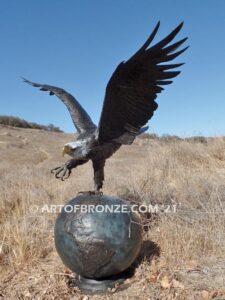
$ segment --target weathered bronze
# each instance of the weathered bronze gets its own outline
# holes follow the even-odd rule
[[[159,22],[142,47],[128,60],[119,64],[109,81],[106,88],[105,98],[99,124],[97,128],[87,113],[73,96],[60,88],[48,85],[35,83],[24,79],[26,83],[39,88],[43,91],[48,91],[50,95],[55,95],[61,99],[67,107],[71,115],[74,124],[79,134],[76,141],[65,144],[63,152],[73,157],[63,165],[52,170],[56,178],[63,180],[69,177],[72,169],[87,162],[92,159],[94,174],[95,191],[102,189],[104,178],[104,167],[106,159],[108,158],[124,144],[131,144],[137,136],[149,128],[144,126],[153,115],[158,106],[155,101],[157,94],[164,90],[162,86],[167,85],[172,83],[171,79],[178,75],[181,71],[167,71],[181,66],[183,64],[161,64],[173,60],[187,49],[187,47],[179,51],[175,52],[187,39],[187,37],[169,46],[182,27],[182,23],[172,31],[169,35],[153,46],[149,47],[155,36],[159,28]]]
[[[74,284],[85,292],[101,292],[113,287],[125,279],[123,271],[130,266],[137,256],[141,247],[142,235],[142,230],[138,216],[132,212],[128,204],[119,198],[102,196],[100,192],[103,186],[105,161],[124,144],[132,144],[136,137],[148,129],[148,127],[143,127],[153,115],[158,106],[155,100],[158,94],[163,90],[162,86],[172,83],[171,79],[177,76],[180,71],[167,71],[179,67],[183,64],[161,64],[171,61],[185,51],[187,47],[179,51],[175,52],[187,39],[187,37],[169,46],[182,27],[183,22],[167,36],[153,46],[149,47],[160,26],[159,22],[144,44],[128,61],[120,63],[107,84],[104,102],[98,128],[92,121],[87,113],[73,96],[60,88],[48,85],[35,83],[24,79],[26,83],[39,88],[43,91],[48,91],[50,95],[55,95],[61,99],[67,107],[70,113],[78,134],[76,141],[65,144],[63,152],[73,157],[63,165],[52,170],[55,177],[63,180],[69,177],[72,169],[91,160],[93,164],[95,189],[93,193],[80,195],[70,201],[58,216],[55,227],[55,242],[56,248],[64,264],[77,274]],[[107,205],[127,206],[128,211],[115,212],[106,210]],[[101,211],[96,211],[97,206],[105,208]],[[85,206],[88,211],[82,210],[81,205]],[[81,208],[75,211],[76,206]],[[89,211],[90,207],[96,209]]]
[[[86,194],[78,195],[78,196],[66,204],[57,219],[55,226],[55,242],[56,248],[64,264],[78,275],[76,279],[75,284],[82,290],[86,292],[101,292],[114,287],[115,284],[122,283],[125,277],[123,271],[127,269],[133,262],[139,253],[142,241],[142,229],[138,215],[130,210],[132,209],[127,202],[118,198],[114,197]]]

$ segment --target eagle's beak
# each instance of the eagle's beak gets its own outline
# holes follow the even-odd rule
[[[66,154],[70,155],[71,151],[71,149],[69,147],[65,146],[64,147],[62,153],[63,156]]]
[[[63,147],[62,154],[63,158],[66,153],[65,147]]]

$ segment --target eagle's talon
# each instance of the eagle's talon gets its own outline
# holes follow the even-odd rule
[[[72,170],[68,169],[68,174],[66,175],[65,173],[66,177],[65,175],[64,180],[69,178],[71,173],[71,171]]]
[[[78,192],[78,195],[86,194],[91,195],[99,196],[103,196],[103,192],[102,191],[98,191],[94,190],[95,191],[82,191]]]
[[[68,167],[68,165],[63,165],[65,166],[57,167],[51,170],[51,173],[55,175],[55,178],[60,179],[63,181],[66,179],[68,179],[71,173],[71,168]]]
[[[56,171],[60,168],[62,167],[57,167],[52,169],[51,169],[50,173],[51,171],[51,175],[52,174],[56,173],[54,172]]]

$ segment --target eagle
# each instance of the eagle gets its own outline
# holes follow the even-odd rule
[[[106,87],[104,102],[98,126],[95,125],[88,114],[76,99],[69,93],[61,88],[49,85],[36,83],[23,78],[25,82],[31,85],[58,97],[66,105],[78,134],[76,140],[65,144],[63,149],[63,153],[68,155],[72,158],[64,164],[51,170],[55,177],[64,180],[70,177],[72,169],[91,160],[94,171],[94,190],[90,192],[97,194],[102,192],[104,177],[104,168],[106,160],[110,157],[123,145],[128,145],[132,144],[136,137],[148,129],[145,125],[151,118],[158,105],[155,101],[157,94],[164,90],[163,86],[173,83],[171,79],[177,76],[181,71],[173,70],[183,65],[183,63],[174,64],[168,63],[184,52],[188,47],[176,51],[187,39],[187,37],[182,39],[177,42],[170,44],[183,26],[183,22],[178,26],[167,36],[157,43],[150,47],[160,25],[159,21],[156,26],[146,41],[140,49],[126,61],[121,62],[114,71]]]

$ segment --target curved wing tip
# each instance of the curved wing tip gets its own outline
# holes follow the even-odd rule
[[[183,20],[176,28],[175,26],[175,29],[170,33],[175,35],[174,36],[174,37],[179,33],[184,24]]]
[[[19,77],[25,82],[28,82],[28,80],[22,76]]]
[[[184,23],[184,21],[181,21],[177,27],[177,28],[181,27],[179,28],[183,27]],[[157,22],[155,27],[157,28],[161,25],[161,21],[159,19],[158,22]]]
[[[179,30],[183,27],[184,23],[184,21],[180,22],[180,24],[176,27],[179,28]]]
[[[32,85],[32,82],[25,78],[21,76],[20,76],[23,81],[24,82],[28,84]]]
[[[183,51],[183,52],[187,50],[190,46],[189,44],[188,46],[187,46],[181,50]]]
[[[186,37],[181,40],[183,44],[187,39],[188,41],[188,37]]]
[[[175,55],[175,58],[186,51],[189,47],[190,46],[186,46],[186,47],[170,55],[168,55],[168,57],[171,56]]]
[[[153,35],[156,35],[159,29],[161,22],[160,24],[160,20],[159,20],[154,28],[152,32],[153,33],[151,34],[156,33]],[[154,39],[155,36],[152,38]]]
[[[155,28],[159,29],[157,28],[159,28],[161,23],[160,24],[160,20],[159,20],[156,25]]]

